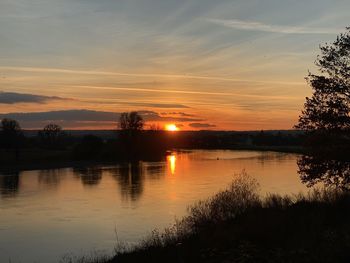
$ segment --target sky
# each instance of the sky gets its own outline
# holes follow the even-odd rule
[[[184,130],[212,129],[217,130],[244,130],[291,129],[297,120],[306,96],[311,96],[311,89],[304,80],[309,71],[318,73],[313,63],[319,53],[319,44],[331,42],[350,25],[350,1],[308,0],[186,0],[0,0],[0,118],[9,117],[16,118],[23,128],[31,129],[42,128],[46,123],[55,122],[67,129],[116,129],[119,113],[127,111],[139,111],[148,124],[157,124],[161,127],[168,123],[174,123]]]

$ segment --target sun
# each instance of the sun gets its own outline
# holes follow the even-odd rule
[[[165,130],[170,131],[177,131],[180,129],[174,124],[168,124],[166,125],[165,126]]]

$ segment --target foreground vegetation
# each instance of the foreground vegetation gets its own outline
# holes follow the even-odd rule
[[[110,259],[102,258],[90,261],[86,257],[77,262],[199,262],[349,262],[350,256],[348,252],[350,248],[350,193],[333,189],[322,189],[314,190],[305,195],[288,196],[270,195],[264,198],[259,197],[257,183],[244,174],[234,180],[228,189],[217,194],[208,200],[199,202],[189,208],[188,215],[163,231],[154,230],[151,234],[136,246],[132,248],[118,244],[114,258]]]

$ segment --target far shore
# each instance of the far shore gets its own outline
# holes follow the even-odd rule
[[[29,170],[35,170],[56,169],[74,167],[98,166],[105,165],[111,165],[135,161],[160,161],[165,159],[166,153],[158,158],[150,160],[148,158],[137,160],[108,159],[104,160],[100,159],[76,160],[72,159],[69,150],[56,151],[54,150],[31,149],[29,150],[23,149],[20,154],[20,158],[17,162],[14,158],[14,152],[1,150],[0,153],[0,162],[2,163],[0,167],[0,172],[9,172]],[[233,148],[202,148],[180,149],[173,149],[167,152],[186,150],[186,151],[197,150],[223,150],[242,151],[240,150],[249,151],[266,151],[286,153],[292,153],[299,154],[304,153],[303,147],[299,146],[238,146]],[[8,156],[12,154],[12,158]]]

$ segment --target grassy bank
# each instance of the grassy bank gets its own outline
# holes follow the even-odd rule
[[[187,216],[162,232],[154,231],[134,248],[126,248],[119,244],[116,256],[109,260],[104,259],[103,262],[243,262],[349,262],[350,256],[348,252],[350,248],[350,194],[334,190],[315,190],[306,195],[301,195],[290,197],[271,195],[265,198],[259,198],[256,182],[242,175],[226,190],[205,201],[200,202],[190,207]]]

